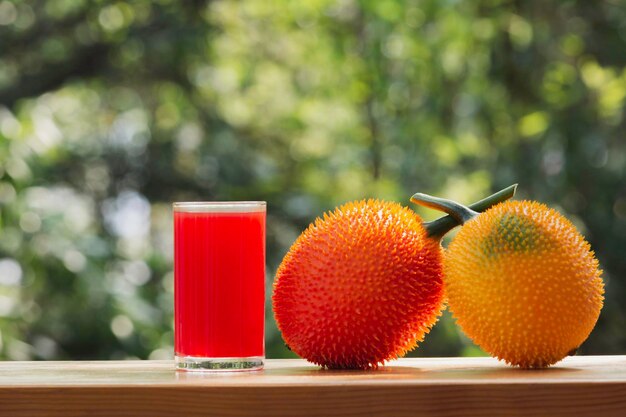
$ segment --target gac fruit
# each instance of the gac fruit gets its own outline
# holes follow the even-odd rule
[[[387,360],[401,356],[416,346],[436,321],[442,309],[443,294],[441,247],[438,240],[429,238],[420,218],[415,212],[396,203],[368,200],[345,204],[311,224],[294,243],[278,269],[274,287],[273,304],[276,321],[286,343],[294,352],[313,363],[329,368],[363,369],[377,366]]]
[[[444,282],[448,305],[462,330],[484,350],[507,363],[525,368],[542,368],[553,364],[575,351],[586,339],[594,327],[603,304],[604,287],[598,263],[590,246],[567,219],[557,212],[540,203],[529,201],[509,201],[497,205],[481,214],[464,212],[458,216],[464,224],[445,252],[444,267]]]

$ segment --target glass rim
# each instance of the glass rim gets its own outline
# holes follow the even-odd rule
[[[186,202],[174,202],[172,205],[174,212],[240,212],[261,212],[266,210],[267,201],[188,201]]]

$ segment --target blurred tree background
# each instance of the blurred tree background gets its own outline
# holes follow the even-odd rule
[[[319,214],[349,200],[375,196],[408,204],[409,196],[418,190],[470,202],[519,181],[518,198],[538,199],[565,213],[589,239],[604,269],[606,304],[596,328],[581,350],[585,354],[624,354],[626,349],[626,4],[620,0],[248,0],[234,1],[118,0],[0,0],[0,357],[5,359],[168,358],[173,356],[172,200],[268,200],[268,296],[277,264],[299,233]],[[463,336],[447,313],[413,355],[476,355],[482,353]],[[267,356],[290,357],[276,329],[268,301],[267,316]],[[417,209],[428,220],[437,214]]]

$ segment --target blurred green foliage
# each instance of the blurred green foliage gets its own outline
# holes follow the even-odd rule
[[[626,5],[623,1],[552,0],[266,0],[216,1],[0,0],[0,357],[8,359],[161,358],[172,357],[172,200],[268,200],[268,292],[277,265],[294,239],[315,216],[345,201],[372,196],[407,203],[412,192],[421,191],[469,202],[517,181],[520,185],[518,196],[543,201],[565,213],[590,240],[605,271],[606,304],[596,329],[581,350],[585,354],[626,352],[626,121]],[[447,313],[414,355],[473,355],[482,353],[460,333]],[[267,356],[289,356],[276,329],[268,301]],[[437,215],[418,209],[429,220]]]

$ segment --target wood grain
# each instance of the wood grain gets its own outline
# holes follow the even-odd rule
[[[626,416],[626,356],[600,356],[595,357],[571,357],[546,370],[528,371],[511,368],[490,358],[451,358],[401,359],[374,371],[326,371],[299,360],[269,360],[264,371],[220,374],[211,373],[195,374],[174,371],[171,361],[52,362],[0,362],[0,417],[43,416],[155,416],[380,416],[441,416],[445,417],[572,416]]]

